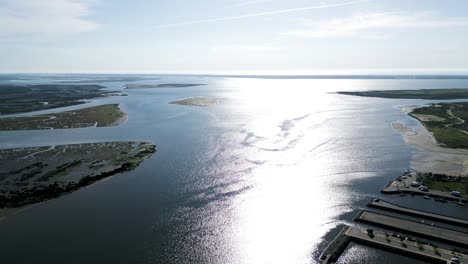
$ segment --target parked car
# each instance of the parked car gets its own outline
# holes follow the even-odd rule
[[[460,192],[458,191],[452,191],[451,194],[452,196],[461,197],[462,196]]]
[[[426,186],[420,186],[417,188],[421,191],[425,192],[429,191],[428,187]]]

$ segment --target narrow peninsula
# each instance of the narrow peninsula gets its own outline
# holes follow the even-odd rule
[[[75,105],[84,104],[86,99],[90,99],[115,95],[116,92],[102,90],[106,87],[99,85],[90,85],[86,84],[78,85],[54,84],[28,85],[12,85],[0,84],[0,96],[2,99],[0,102],[0,115],[13,114],[44,110]]]
[[[127,119],[127,115],[120,108],[118,104],[106,104],[108,105],[103,105],[70,111],[33,116],[0,118],[0,131],[5,130],[30,130],[53,129],[80,128],[91,127],[101,127],[117,125],[122,123]]]

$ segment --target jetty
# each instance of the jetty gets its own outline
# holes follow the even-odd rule
[[[378,213],[362,210],[355,219],[355,221],[369,224],[403,232],[407,234],[411,234],[435,240],[438,240],[446,243],[468,248],[468,234],[461,232],[441,227],[426,224]]]
[[[449,263],[453,257],[457,257],[461,263],[468,263],[468,255],[454,252],[450,250],[427,244],[424,244],[413,239],[409,240],[405,239],[401,236],[392,235],[379,231],[374,231],[370,232],[356,227],[345,227],[330,245],[325,250],[318,260],[322,263],[335,263],[351,242],[365,245],[376,248],[382,249],[404,255],[423,260],[430,263],[438,263],[445,264]]]
[[[468,227],[468,220],[439,214],[432,213],[420,210],[417,210],[397,205],[391,203],[380,199],[372,199],[367,206],[369,207],[376,208],[382,210],[394,212],[405,215],[413,216],[436,221],[446,223],[457,226]]]

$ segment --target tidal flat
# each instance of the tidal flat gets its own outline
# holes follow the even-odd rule
[[[18,117],[0,118],[0,131],[11,130],[30,130],[53,129],[80,128],[91,127],[101,127],[118,125],[124,122],[127,118],[127,114],[121,110],[118,104],[106,104],[108,105],[103,105],[70,111],[42,115]]]
[[[468,149],[468,127],[466,121],[468,118],[468,103],[464,102],[457,103],[445,103],[433,104],[413,109],[409,114],[411,116],[419,120],[432,134],[435,138],[442,146],[450,148],[455,148]]]
[[[0,149],[0,208],[14,208],[51,199],[76,190],[100,180],[118,173],[133,170],[145,159],[151,156],[156,150],[155,144],[147,142],[103,142],[98,143],[74,144],[25,148],[5,149]]]

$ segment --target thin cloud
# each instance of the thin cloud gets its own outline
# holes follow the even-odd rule
[[[0,35],[37,34],[65,34],[91,31],[97,28],[98,24],[86,18],[91,13],[90,8],[93,0],[49,0],[45,1],[29,0],[5,0],[0,7]]]
[[[281,14],[297,12],[304,11],[312,10],[329,8],[345,6],[357,4],[372,1],[370,0],[358,0],[354,1],[351,1],[332,4],[326,4],[293,8],[279,10],[247,14],[235,16],[223,17],[207,19],[195,20],[177,23],[160,25],[156,27],[165,27],[178,26],[198,24],[205,23],[209,23],[225,21],[245,19],[248,18],[267,16]]]
[[[431,28],[463,27],[468,26],[468,17],[439,17],[430,12],[409,13],[395,12],[387,13],[359,14],[348,18],[344,18],[321,21],[316,22],[312,21],[305,23],[304,29],[282,33],[283,35],[313,38],[353,37],[357,37],[379,39],[386,39],[385,33],[389,30],[398,29]]]
[[[231,54],[241,54],[252,53],[267,52],[278,51],[282,49],[280,46],[266,44],[264,45],[228,45],[216,46],[212,48],[212,52],[218,53]]]
[[[242,7],[254,5],[260,4],[273,1],[274,0],[249,0],[251,1],[240,2],[234,5],[236,7]]]

